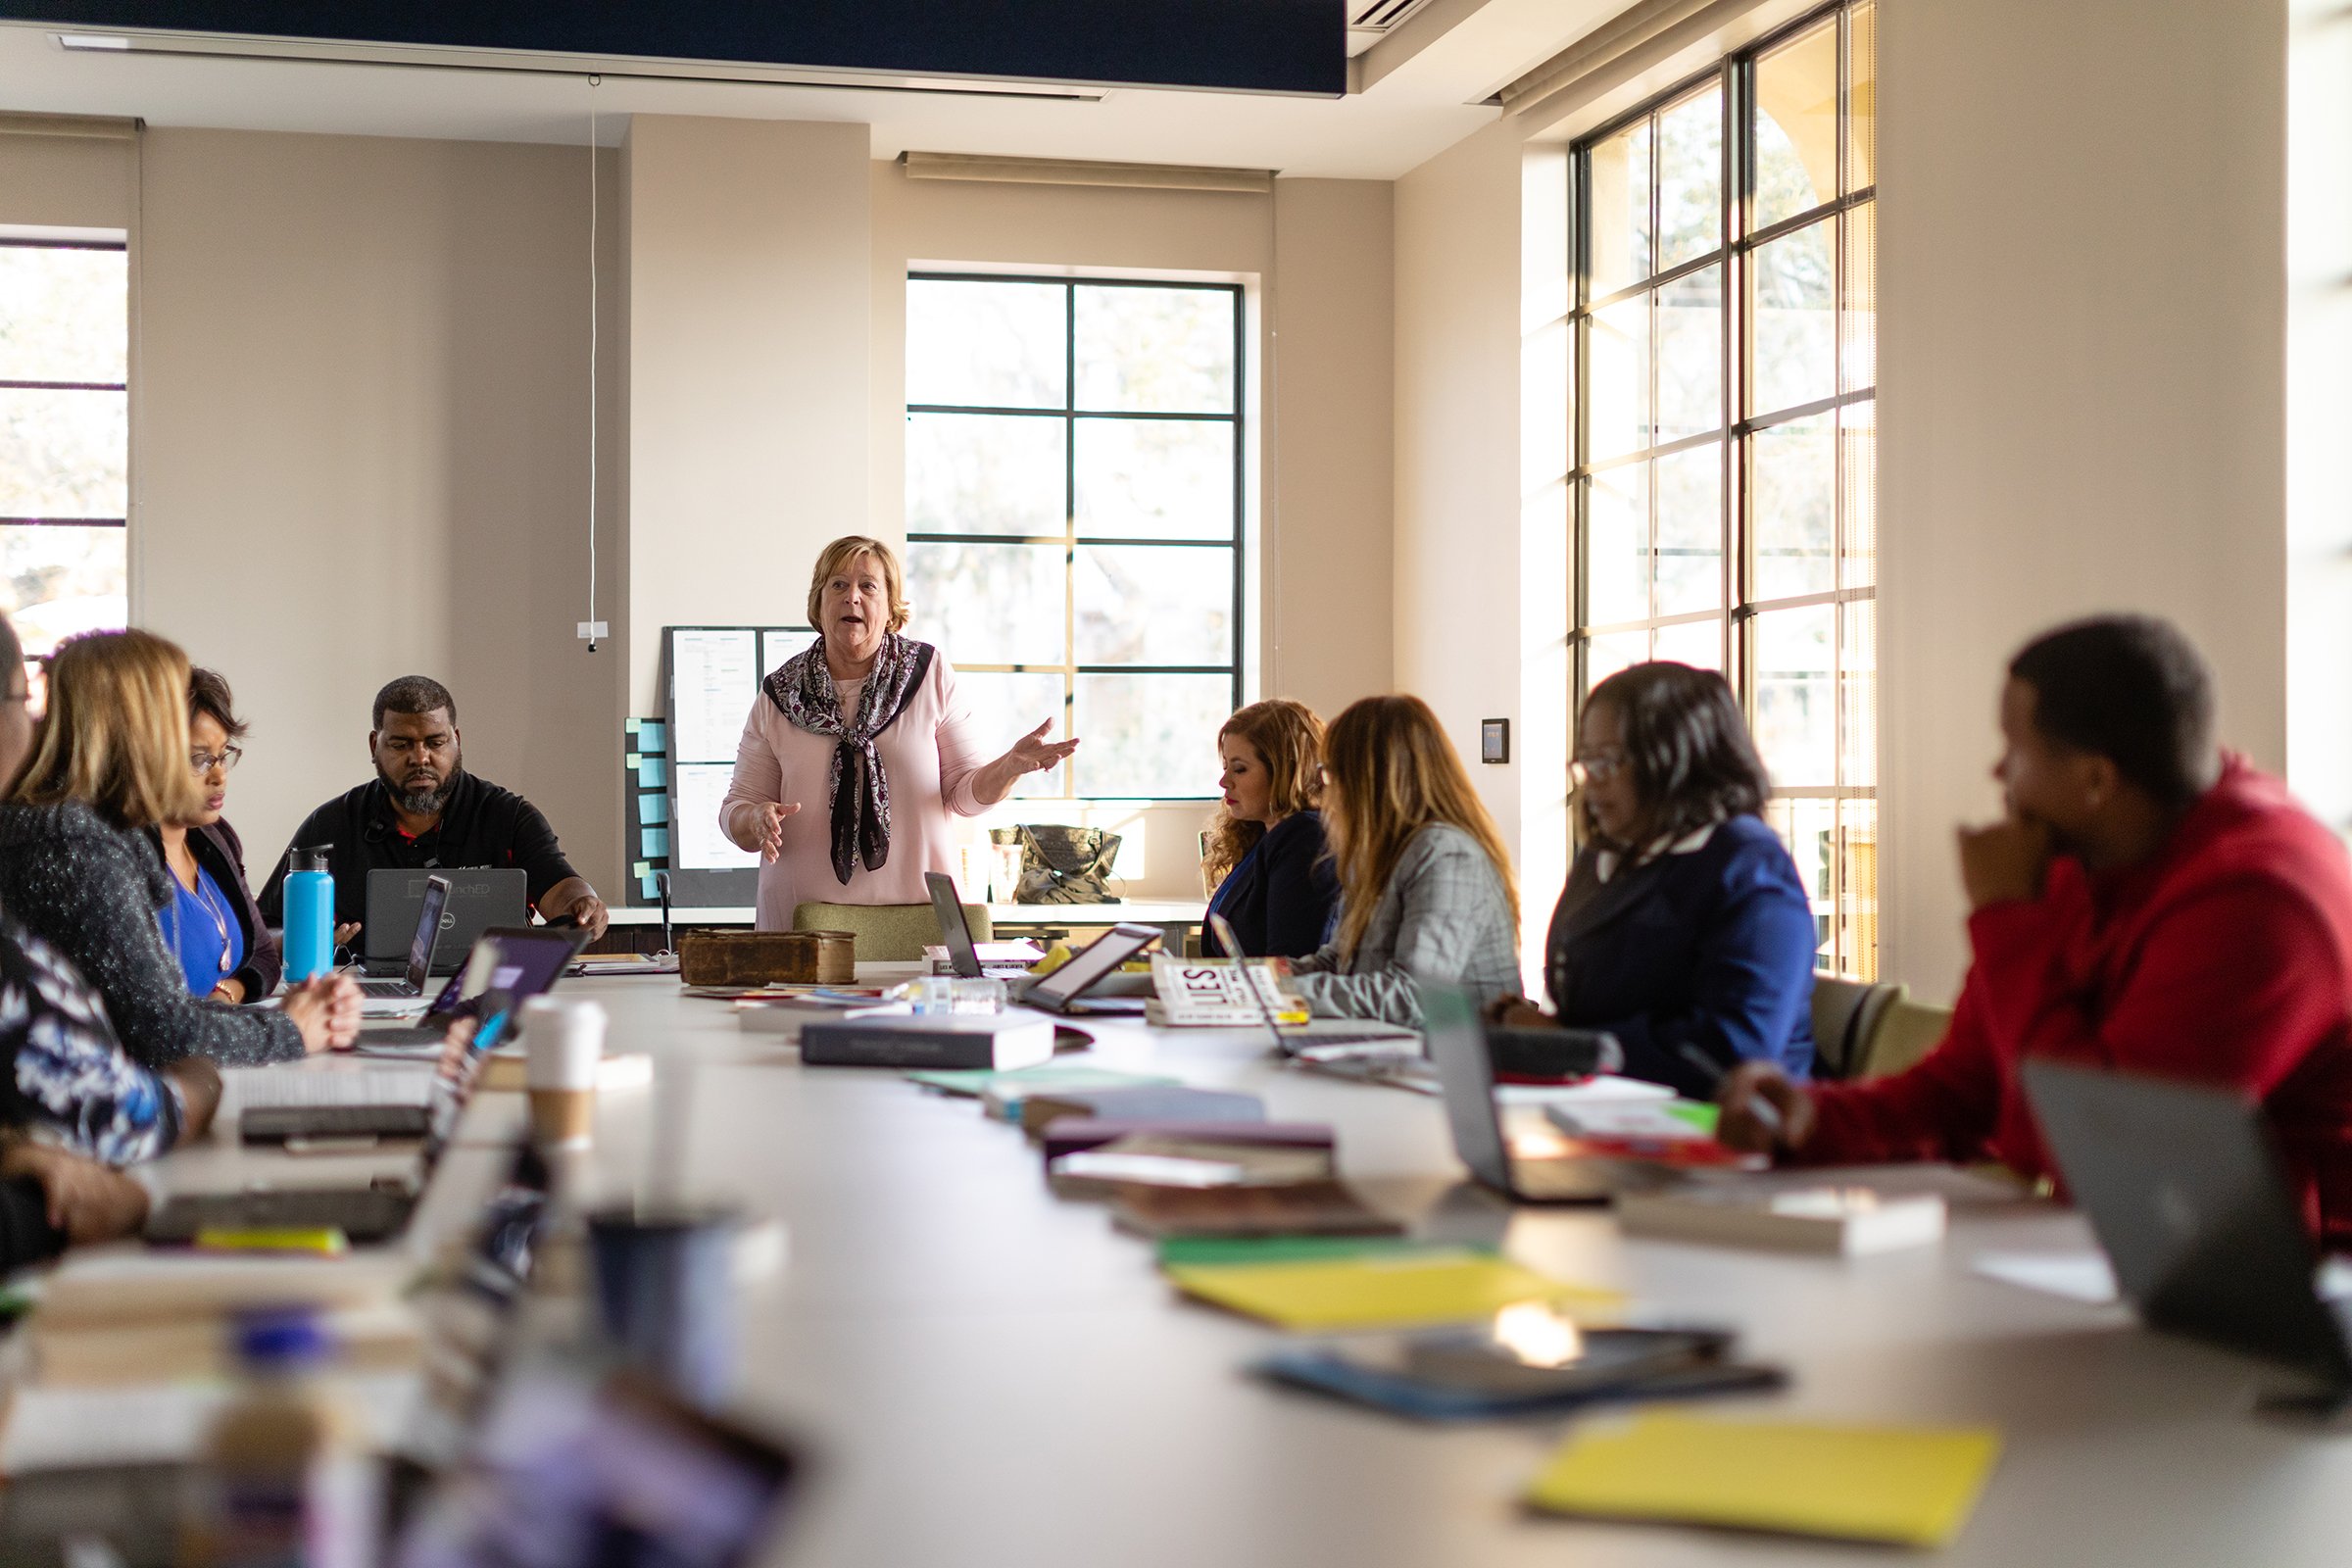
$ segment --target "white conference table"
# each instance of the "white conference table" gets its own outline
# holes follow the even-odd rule
[[[1566,1424],[1424,1427],[1258,1384],[1242,1369],[1279,1334],[1177,1298],[1153,1270],[1149,1246],[1113,1231],[1101,1205],[1055,1200],[1018,1131],[885,1071],[800,1068],[792,1053],[739,1031],[723,1004],[686,999],[658,979],[580,981],[612,1010],[613,1044],[690,1067],[683,1184],[689,1196],[727,1200],[789,1227],[789,1266],[744,1292],[742,1405],[804,1436],[818,1465],[796,1531],[775,1560],[833,1566],[1225,1565],[1854,1563],[1856,1549],[1759,1537],[1532,1518],[1515,1501]],[[1945,1559],[1957,1563],[2340,1563],[2352,1546],[2352,1441],[2251,1413],[2271,1375],[2254,1362],[2138,1330],[2124,1310],[2042,1297],[1971,1275],[1968,1259],[1984,1249],[2081,1250],[2088,1233],[2072,1213],[2034,1203],[1958,1213],[1944,1247],[1850,1262],[1620,1239],[1605,1211],[1512,1208],[1461,1181],[1435,1100],[1284,1070],[1248,1035],[1096,1023],[1101,1061],[1264,1095],[1271,1116],[1335,1122],[1344,1173],[1450,1235],[1499,1237],[1515,1257],[1565,1279],[1624,1287],[1643,1309],[1739,1326],[1747,1352],[1788,1365],[1790,1390],[1711,1408],[1839,1420],[1993,1423],[2006,1449],[1980,1508]],[[641,1182],[647,1096],[603,1106],[597,1168],[615,1187]]]
[[[682,1197],[725,1201],[789,1229],[786,1267],[742,1284],[741,1409],[804,1442],[815,1463],[794,1527],[770,1560],[834,1568],[1104,1568],[1507,1565],[1845,1564],[1878,1553],[1801,1541],[1531,1517],[1515,1500],[1567,1423],[1425,1427],[1259,1384],[1242,1369],[1282,1335],[1178,1298],[1098,1204],[1056,1200],[1019,1131],[883,1070],[802,1069],[793,1051],[737,1029],[729,1008],[643,976],[572,982],[611,1009],[611,1050],[651,1052],[661,1074],[655,1090],[607,1094],[571,1200],[591,1203],[649,1189],[657,1143],[682,1152],[671,1174]],[[1460,1179],[1436,1100],[1282,1069],[1249,1034],[1092,1022],[1099,1061],[1263,1095],[1273,1117],[1334,1122],[1343,1173],[1438,1235],[1500,1240],[1516,1258],[1564,1279],[1625,1288],[1642,1310],[1739,1327],[1746,1353],[1787,1364],[1794,1380],[1786,1394],[1711,1402],[1709,1410],[1853,1421],[1991,1423],[2004,1433],[2004,1456],[1971,1523],[1939,1561],[1967,1564],[2341,1563],[2352,1541],[2352,1441],[2252,1412],[2273,1377],[2257,1363],[2138,1330],[2124,1310],[2046,1298],[1971,1275],[1981,1250],[2080,1251],[2088,1242],[2079,1218],[2041,1203],[1958,1210],[1944,1247],[1850,1262],[1621,1239],[1605,1211],[1511,1207]],[[411,1234],[417,1250],[461,1231],[520,1107],[519,1095],[480,1096]],[[216,1139],[159,1166],[166,1188],[212,1187],[270,1158],[288,1181],[357,1176],[371,1162],[258,1156]]]

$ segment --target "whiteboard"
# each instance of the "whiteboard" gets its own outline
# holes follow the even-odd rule
[[[719,809],[730,785],[733,768],[732,763],[678,763],[671,770],[676,782],[677,808],[672,826],[673,860],[678,869],[693,870],[757,869],[760,862],[757,853],[743,851],[727,838],[719,824]]]

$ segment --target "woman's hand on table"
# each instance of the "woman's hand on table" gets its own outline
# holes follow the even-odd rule
[[[134,1233],[145,1223],[150,1200],[140,1183],[101,1163],[49,1146],[21,1142],[10,1147],[0,1160],[0,1175],[32,1177],[43,1191],[49,1224],[66,1234],[71,1245],[82,1245],[115,1239]]]
[[[361,994],[355,982],[346,974],[319,975],[287,990],[281,1008],[302,1033],[306,1055],[350,1048],[356,1041],[361,1020]]]
[[[1800,1150],[1809,1139],[1817,1119],[1811,1097],[1775,1065],[1765,1062],[1746,1062],[1723,1076],[1716,1096],[1720,1113],[1716,1137],[1723,1145],[1742,1152],[1759,1153]]]

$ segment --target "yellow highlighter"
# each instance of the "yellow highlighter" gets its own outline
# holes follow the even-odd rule
[[[292,1252],[331,1255],[349,1250],[348,1237],[340,1227],[208,1227],[199,1230],[193,1244],[199,1250]]]

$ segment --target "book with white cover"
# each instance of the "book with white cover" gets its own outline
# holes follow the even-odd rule
[[[1155,999],[1147,1005],[1148,1022],[1157,1025],[1183,1027],[1264,1027],[1264,1013],[1249,992],[1252,985],[1282,1024],[1304,1024],[1309,1014],[1304,1001],[1282,991],[1267,966],[1257,963],[1212,963],[1154,954],[1151,961]]]
[[[1851,1256],[1865,1255],[1936,1243],[1944,1234],[1947,1210],[1940,1196],[1886,1196],[1867,1188],[1823,1185],[1799,1188],[1728,1184],[1692,1184],[1656,1192],[1620,1194],[1616,1202],[1617,1221],[1625,1235]]]

